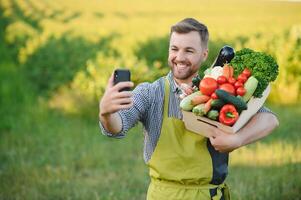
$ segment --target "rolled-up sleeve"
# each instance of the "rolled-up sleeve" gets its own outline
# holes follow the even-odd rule
[[[263,106],[256,112],[259,113],[270,113],[276,116],[277,115],[268,108],[264,106]]]
[[[146,116],[147,110],[149,109],[150,101],[150,84],[148,83],[142,83],[137,86],[132,92],[133,92],[133,105],[131,108],[118,111],[119,116],[120,115],[122,123],[122,129],[119,133],[115,134],[112,133],[107,131],[103,126],[101,122],[99,122],[99,124],[102,134],[103,134],[109,137],[119,138],[123,138],[129,130],[133,127]]]

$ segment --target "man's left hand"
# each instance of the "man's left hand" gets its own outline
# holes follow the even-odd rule
[[[213,136],[209,138],[212,145],[215,149],[216,150],[220,152],[230,152],[240,147],[241,146],[241,142],[237,134],[228,134],[216,128],[214,131],[216,133],[215,136]]]

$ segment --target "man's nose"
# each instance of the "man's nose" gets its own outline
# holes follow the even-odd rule
[[[185,61],[185,55],[183,51],[178,51],[176,56],[176,60],[179,61]]]

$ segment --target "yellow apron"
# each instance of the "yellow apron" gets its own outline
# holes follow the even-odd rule
[[[160,136],[156,147],[148,164],[150,171],[151,182],[148,189],[147,200],[194,200],[198,199],[203,200],[218,200],[222,199],[229,200],[230,198],[228,187],[223,183],[220,185],[216,185],[210,184],[213,172],[212,160],[207,147],[207,138],[196,134],[185,129],[183,121],[175,118],[169,118],[168,115],[169,93],[169,82],[166,78],[165,83],[165,90],[163,120]],[[210,192],[215,191],[213,194]]]

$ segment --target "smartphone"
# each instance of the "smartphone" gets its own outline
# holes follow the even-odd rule
[[[120,82],[131,81],[131,78],[130,71],[126,69],[116,69],[114,72],[114,85]],[[120,90],[120,92],[123,91],[130,91],[130,88],[129,87],[125,87]]]

